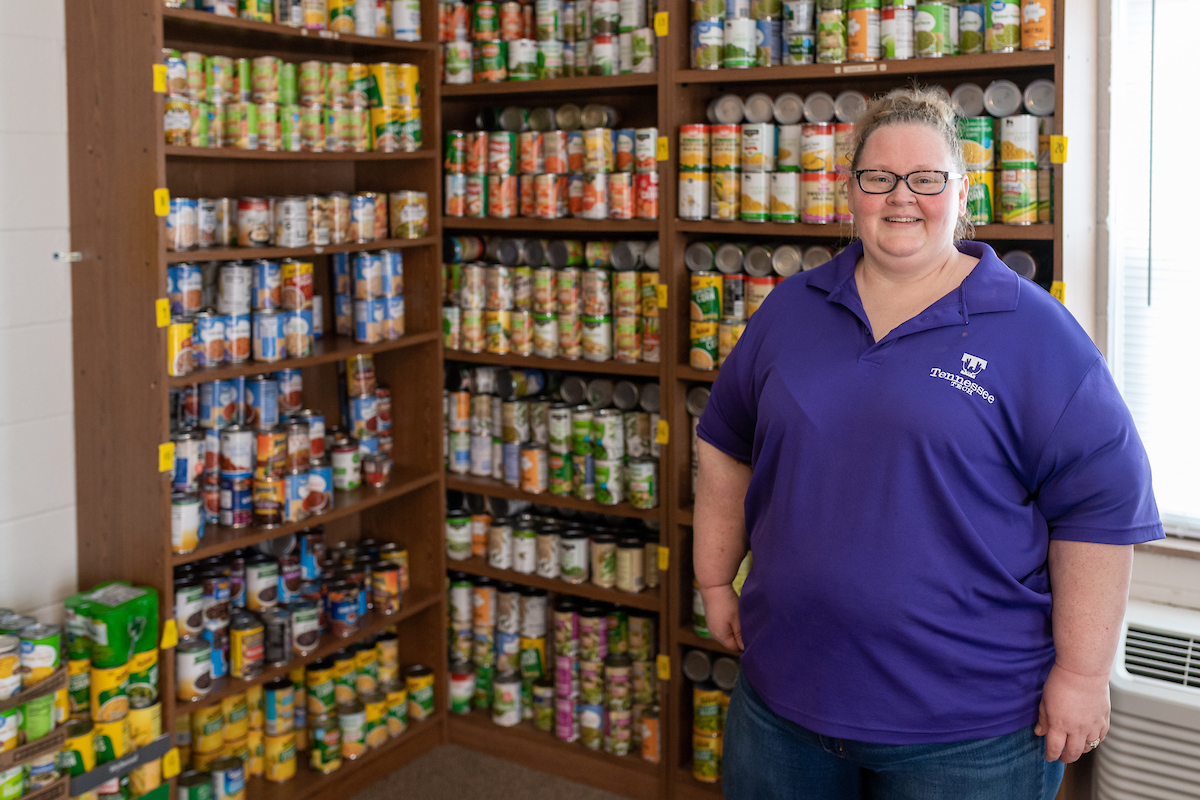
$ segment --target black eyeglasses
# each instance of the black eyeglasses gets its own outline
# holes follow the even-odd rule
[[[900,181],[904,181],[913,193],[921,195],[937,195],[943,192],[949,180],[965,178],[964,174],[942,171],[916,171],[902,176],[885,170],[858,170],[853,173],[861,190],[869,194],[887,194],[894,190]]]

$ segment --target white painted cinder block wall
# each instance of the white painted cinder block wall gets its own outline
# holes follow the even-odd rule
[[[70,289],[70,266],[53,262],[52,253],[69,249],[63,0],[0,0],[0,145],[0,605],[55,620],[61,599],[76,590],[75,498]],[[1200,608],[1200,561],[1139,554],[1135,568],[1133,596]],[[1107,90],[1106,39],[1112,32],[1104,17],[1112,10],[1108,0],[1100,0],[1101,95]],[[1104,284],[1108,273],[1103,263],[1097,271],[1097,334],[1106,334]],[[1102,95],[1098,161],[1107,159],[1107,106]],[[1107,204],[1097,207],[1100,261],[1106,251]],[[1079,311],[1091,311],[1086,302]]]
[[[0,128],[0,607],[16,609],[48,621],[57,618],[60,599],[76,590],[76,524],[71,326],[70,266],[54,262],[52,253],[70,249],[67,170],[64,0],[0,0]]]

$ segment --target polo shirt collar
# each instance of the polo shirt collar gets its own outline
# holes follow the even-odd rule
[[[956,291],[936,303],[934,307],[943,308],[949,306],[961,314],[961,322],[968,323],[970,314],[1013,311],[1017,308],[1021,278],[1001,261],[992,248],[983,242],[961,241],[956,246],[960,252],[978,258],[979,262]],[[828,301],[842,304],[857,314],[861,313],[862,305],[854,278],[855,267],[863,254],[863,243],[856,239],[830,262],[808,273],[808,285],[826,292]]]

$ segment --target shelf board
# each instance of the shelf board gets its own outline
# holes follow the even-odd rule
[[[693,777],[690,764],[677,768],[673,785],[673,800],[706,800],[724,797],[720,782],[712,783],[707,783],[700,781]]]
[[[343,360],[353,355],[383,353],[437,341],[442,336],[439,330],[421,333],[407,334],[397,339],[370,344],[360,343],[349,337],[327,336],[314,341],[314,355],[301,358],[287,359],[275,362],[263,362],[249,361],[241,364],[198,370],[186,375],[167,377],[168,386],[183,386],[217,380],[227,380],[242,376],[270,373],[282,369],[296,369]]]
[[[440,47],[437,42],[412,42],[380,37],[367,37],[330,31],[317,31],[232,17],[225,17],[202,11],[178,8],[162,8],[164,42],[222,43],[265,48],[286,48],[304,52],[316,50],[371,53],[400,50],[416,52],[434,52]]]
[[[593,501],[581,500],[577,498],[552,495],[548,493],[532,494],[507,485],[503,481],[473,476],[447,473],[445,477],[446,489],[513,499],[526,500],[534,504],[588,511],[602,514],[645,519],[657,519],[662,511],[658,508],[645,510],[635,508],[627,502],[612,506],[602,505]]]
[[[386,248],[410,248],[433,245],[440,245],[440,239],[432,235],[414,239],[384,239],[361,243],[348,243],[292,248],[268,247],[264,248],[246,247],[203,249],[184,251],[168,251],[165,258],[168,263],[214,261],[225,261],[259,259],[273,259],[310,256],[342,252],[374,251]]]
[[[561,93],[594,93],[639,87],[657,87],[658,73],[607,75],[524,81],[507,81],[496,83],[447,84],[441,86],[442,99],[461,97],[481,97],[526,94]]]
[[[719,373],[719,369],[707,370],[702,370],[696,369],[688,365],[679,365],[674,369],[677,380],[713,383]]]
[[[285,677],[292,669],[312,663],[417,615],[441,601],[442,592],[431,592],[429,596],[413,600],[405,598],[400,611],[389,616],[370,613],[364,624],[349,637],[337,637],[327,633],[323,635],[317,648],[306,657],[294,657],[288,664],[269,667],[253,679],[243,680],[226,676],[214,679],[209,695],[195,701],[175,700],[176,715],[185,714],[212,705],[232,695],[244,692],[251,687],[264,684],[279,677]]]
[[[847,224],[816,224],[703,220],[699,221],[678,220],[674,223],[676,230],[687,233],[702,233],[715,237],[730,235],[760,235],[776,237],[795,237],[849,240],[854,239],[851,226]],[[1033,241],[1053,241],[1055,225],[1048,223],[1031,225],[988,224],[976,226],[974,240],[986,242],[993,240]]]
[[[963,55],[931,59],[885,60],[869,63],[821,64],[709,70],[680,70],[674,75],[677,84],[715,83],[729,84],[742,83],[825,81],[832,78],[923,74],[950,75],[973,72],[1001,72],[1018,68],[1044,67],[1053,68],[1055,61],[1055,51],[1021,51],[1012,53]]]
[[[680,508],[677,513],[677,523],[681,525],[692,526],[694,523],[694,514],[692,506],[687,508]]]
[[[519,573],[509,569],[498,569],[490,566],[484,557],[475,556],[465,561],[447,560],[447,569],[535,587],[562,594],[571,595],[618,605],[628,606],[656,612],[663,612],[661,595],[658,589],[647,589],[639,593],[629,593],[614,589],[606,589],[591,583],[573,584],[560,580]]]
[[[581,742],[562,742],[551,733],[537,730],[529,720],[512,727],[494,725],[487,711],[477,710],[465,715],[449,714],[450,742],[502,758],[637,799],[658,797],[660,766],[643,760],[637,752],[626,756],[618,756],[584,747]]]
[[[741,654],[724,646],[714,638],[710,638],[699,636],[690,627],[682,626],[677,629],[675,638],[678,644],[685,646],[703,649],[739,658]]]
[[[246,150],[228,147],[222,148],[209,148],[167,145],[163,150],[168,159],[185,159],[190,158],[228,160],[336,161],[344,162],[398,160],[423,160],[440,158],[440,152],[430,149],[423,149],[412,152],[327,152]]]
[[[252,527],[235,529],[217,525],[206,525],[201,545],[194,552],[183,554],[172,554],[170,563],[175,566],[193,562],[255,544],[337,519],[343,518],[438,482],[441,472],[423,473],[409,467],[393,467],[391,480],[384,488],[365,487],[352,491],[334,490],[334,508],[324,514],[309,517],[305,520],[270,528]]]
[[[345,791],[345,782],[352,774],[373,766],[381,766],[384,771],[380,777],[396,769],[409,759],[399,754],[411,745],[420,752],[440,743],[441,724],[447,715],[446,710],[438,710],[427,720],[411,724],[405,732],[355,760],[344,760],[341,768],[328,775],[317,772],[308,767],[305,759],[300,759],[295,776],[291,780],[279,783],[268,781],[261,777],[250,778],[247,782],[245,795],[248,800],[309,800],[325,793],[330,797],[346,797],[354,794],[354,790]],[[427,734],[435,736],[426,744]]]
[[[570,372],[579,372],[654,377],[659,377],[661,364],[644,362],[629,363],[614,360],[598,362],[581,359],[574,360],[562,358],[542,358],[534,356],[500,355],[488,353],[471,353],[464,351],[447,349],[443,351],[445,360],[484,364],[493,364]]]
[[[470,233],[478,231],[519,231],[575,233],[585,236],[599,232],[608,233],[630,233],[643,232],[654,233],[658,231],[659,221],[638,219],[626,220],[611,219],[597,220],[570,217],[558,219],[545,219],[529,217],[497,218],[442,217],[443,230]]]

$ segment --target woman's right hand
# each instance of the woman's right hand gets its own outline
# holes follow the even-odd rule
[[[731,584],[700,589],[704,607],[706,620],[710,634],[726,647],[739,653],[745,650],[741,635],[738,605],[739,599]]]

